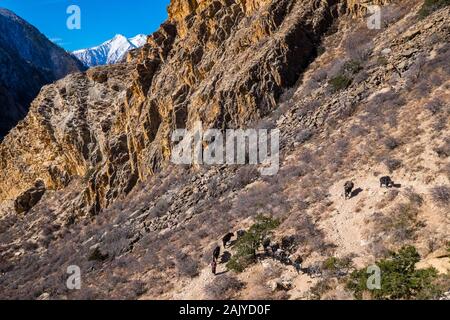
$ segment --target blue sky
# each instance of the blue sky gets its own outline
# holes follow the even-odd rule
[[[131,37],[141,33],[151,35],[167,17],[167,6],[171,0],[0,0],[0,7],[9,9],[36,27],[50,39],[69,51],[95,46],[113,37],[117,34],[122,34],[127,37]],[[77,5],[81,11],[81,30],[68,30],[66,22],[70,15],[65,12],[70,5]]]

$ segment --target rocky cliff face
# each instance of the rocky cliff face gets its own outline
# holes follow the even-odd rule
[[[283,90],[295,84],[301,73],[317,54],[317,50],[322,36],[346,6],[338,1],[285,1],[173,1],[169,9],[170,19],[151,37],[144,48],[131,53],[127,63],[116,66],[93,69],[84,74],[74,75],[45,88],[32,105],[30,115],[6,139],[1,148],[0,199],[12,199],[32,185],[36,179],[43,179],[49,189],[60,189],[75,176],[85,177],[86,188],[78,203],[82,207],[88,207],[91,213],[96,213],[120,195],[129,192],[137,182],[159,170],[168,160],[171,150],[170,133],[177,128],[187,128],[198,119],[208,128],[242,127],[274,110]],[[29,135],[35,137],[31,142],[22,138]]]
[[[30,103],[37,95],[42,86],[62,78],[70,73],[83,70],[82,64],[75,58],[51,42],[35,28],[8,10],[0,8],[0,125],[0,139],[27,114]]]

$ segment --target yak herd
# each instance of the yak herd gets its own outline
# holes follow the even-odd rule
[[[262,242],[263,253],[258,255],[258,259],[272,258],[286,265],[292,266],[299,272],[303,270],[301,266],[303,259],[299,256],[294,259],[294,258],[289,255],[289,253],[295,245],[295,239],[294,235],[289,237],[284,237],[281,239],[281,243],[272,243],[272,240],[268,237],[263,239]],[[222,241],[223,247],[224,249],[231,245],[231,241],[236,235],[236,240],[238,240],[247,233],[243,230],[240,230],[235,233],[230,232],[223,236]],[[216,274],[217,261],[220,257],[221,253],[221,247],[217,245],[213,251],[212,260],[212,270],[213,274]]]
[[[354,192],[355,185],[353,181],[347,181],[344,185],[344,195],[345,199],[351,199],[355,194],[355,190]],[[385,176],[380,178],[380,188],[384,187],[388,188],[391,188],[395,186],[394,182],[390,176]]]
[[[280,244],[279,242],[273,243],[269,237],[262,240],[262,246],[264,251],[263,255],[258,255],[262,258],[272,258],[286,265],[293,266],[298,273],[301,272],[314,274],[315,272],[309,270],[309,268],[304,269],[302,266],[303,259],[299,256],[295,258],[295,259],[288,254],[293,247],[295,240],[295,236],[283,237]],[[237,240],[238,240],[247,233],[243,230],[240,230],[235,233],[231,232],[222,237],[222,243],[224,249],[231,244],[232,239],[236,236]],[[346,200],[351,198],[358,194],[358,189],[355,190],[355,183],[352,181],[347,181],[344,185],[344,196]],[[212,268],[213,274],[216,274],[217,260],[219,259],[221,252],[221,247],[217,245],[213,251]],[[395,186],[392,178],[388,176],[380,177],[380,188],[384,187],[391,188]]]

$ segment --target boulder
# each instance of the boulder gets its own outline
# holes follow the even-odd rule
[[[18,197],[16,199],[14,204],[15,210],[19,214],[28,212],[32,208],[40,201],[46,190],[44,182],[42,180],[38,180],[33,187],[29,189],[24,192]]]

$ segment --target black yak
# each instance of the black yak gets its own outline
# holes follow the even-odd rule
[[[354,183],[351,181],[347,181],[344,186],[344,191],[345,199],[350,199],[352,196],[353,189],[354,187]]]
[[[380,179],[380,187],[386,186],[384,187],[389,188],[390,188],[394,186],[394,183],[390,176],[386,176],[381,178]]]
[[[222,239],[224,248],[225,248],[230,241],[232,237],[233,238],[234,237],[234,233],[229,233],[225,235]]]

